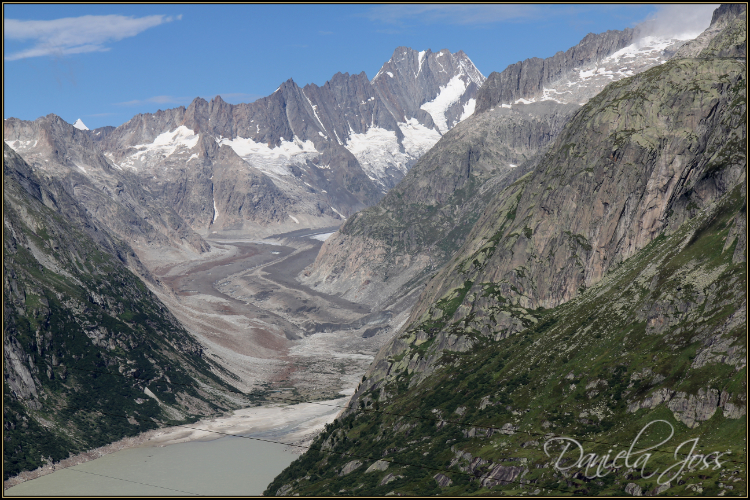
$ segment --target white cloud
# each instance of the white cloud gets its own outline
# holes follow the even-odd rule
[[[6,61],[43,56],[56,56],[92,52],[101,52],[111,50],[105,44],[132,37],[150,28],[182,18],[182,15],[174,16],[155,15],[138,18],[119,15],[109,15],[97,16],[90,15],[81,17],[39,21],[31,20],[4,19],[4,36],[5,40],[31,41],[34,45],[27,49],[5,56]]]
[[[716,4],[669,4],[667,5],[659,5],[655,14],[637,26],[639,33],[644,36],[652,35],[667,36],[675,36],[685,34],[697,35],[709,27],[713,12],[720,5]]]
[[[541,15],[541,6],[533,5],[506,4],[492,5],[449,5],[445,4],[433,5],[380,5],[372,7],[365,15],[368,19],[394,24],[407,20],[417,20],[427,23],[442,23],[466,25],[471,24],[484,24],[507,21],[535,18]]]

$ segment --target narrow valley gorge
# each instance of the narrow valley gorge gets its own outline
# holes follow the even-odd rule
[[[376,75],[337,73],[322,86],[286,80],[276,91],[251,103],[229,104],[220,97],[136,116],[117,127],[87,128],[52,114],[32,120],[4,119],[3,266],[4,483],[10,495],[39,478],[127,448],[169,457],[222,438],[210,456],[243,457],[232,445],[242,437],[295,455],[270,454],[264,495],[719,495],[746,494],[747,224],[746,5],[723,4],[703,32],[663,36],[647,25],[585,36],[576,46],[545,59],[530,58],[484,77],[465,53],[398,47]],[[607,475],[593,475],[585,463],[562,457],[565,436],[578,439],[587,452],[616,454],[655,421],[671,426],[673,441],[648,436],[657,451],[644,469],[664,471],[686,455],[684,442],[699,440],[701,453],[718,452],[722,466],[707,470],[684,466],[664,482],[631,465],[610,467]],[[187,473],[178,481],[202,495],[214,492]],[[178,483],[164,483],[161,490],[138,490],[137,494],[165,494]],[[238,482],[226,494],[244,494]]]

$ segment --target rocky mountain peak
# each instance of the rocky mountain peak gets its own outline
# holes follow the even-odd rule
[[[473,112],[475,95],[484,78],[463,52],[421,50],[399,47],[382,71],[395,77],[369,79],[366,73],[339,72],[323,85],[308,84],[302,88],[290,77],[270,95],[250,103],[231,105],[217,95],[209,101],[198,96],[189,105],[136,116],[117,128],[92,131],[69,128],[86,136],[99,161],[136,176],[153,192],[166,197],[188,224],[199,231],[220,230],[223,222],[240,229],[246,222],[255,228],[278,222],[279,218],[257,214],[288,213],[313,225],[329,226],[341,220],[336,212],[347,216],[378,201],[443,134]],[[26,144],[60,142],[56,132],[41,132],[48,140],[34,133],[6,132],[6,136],[24,156]],[[252,193],[253,202],[235,206],[227,200],[243,200]],[[77,176],[85,172],[70,164]],[[215,217],[214,200],[220,215]],[[292,208],[287,200],[297,200]],[[22,122],[24,127],[37,122]]]

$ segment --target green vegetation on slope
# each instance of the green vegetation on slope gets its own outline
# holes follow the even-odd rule
[[[508,493],[620,495],[629,482],[648,492],[657,488],[657,476],[642,478],[639,470],[624,467],[603,477],[588,479],[578,466],[563,473],[555,471],[543,448],[546,438],[563,435],[579,440],[588,454],[627,449],[646,423],[666,419],[676,429],[673,438],[654,451],[645,472],[663,471],[678,461],[673,455],[679,444],[698,437],[701,452],[731,452],[719,458],[722,468],[685,470],[670,482],[669,494],[743,495],[746,490],[745,393],[745,306],[737,292],[746,288],[745,261],[733,262],[737,239],[727,241],[737,216],[745,217],[745,195],[739,186],[711,210],[690,220],[676,233],[658,238],[577,298],[553,309],[527,311],[534,324],[516,335],[498,341],[462,331],[473,339],[471,348],[462,352],[445,352],[441,366],[418,384],[410,383],[419,373],[399,367],[385,386],[361,396],[360,407],[326,428],[307,452],[271,483],[266,494],[275,494],[282,486],[301,495],[465,494]],[[639,450],[665,439],[666,425],[639,442]],[[665,390],[671,398],[664,404],[642,404]],[[378,459],[392,462],[385,471],[364,471]],[[721,334],[722,343],[718,353],[705,341]],[[364,465],[342,476],[343,467],[356,459]],[[418,355],[421,345],[414,339],[404,358]],[[701,391],[721,395],[715,400],[690,398]],[[434,478],[439,472],[453,481],[442,489]],[[420,324],[403,335],[411,339],[418,330],[428,331],[431,325]],[[501,484],[495,477],[513,477],[511,484]],[[398,479],[381,485],[389,474]],[[448,327],[459,330],[464,326],[456,322]],[[670,313],[665,304],[677,306]]]

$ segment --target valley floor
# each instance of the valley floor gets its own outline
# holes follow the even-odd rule
[[[355,387],[379,348],[387,341],[397,322],[405,317],[384,318],[374,322],[363,321],[371,311],[367,306],[313,290],[296,281],[297,274],[314,261],[322,242],[319,238],[337,229],[333,227],[316,230],[303,230],[280,235],[260,241],[249,239],[209,239],[213,250],[196,258],[176,261],[174,256],[146,254],[144,260],[163,286],[151,288],[191,333],[204,345],[207,355],[226,370],[221,376],[243,392],[285,389],[294,393],[296,398],[304,401],[334,398],[342,388]],[[363,338],[364,332],[377,326],[377,334]]]
[[[213,460],[226,465],[223,470],[232,470],[239,454],[248,458],[268,455],[272,464],[267,475],[258,476],[257,495],[340,412],[353,392],[378,350],[406,318],[406,313],[368,321],[369,307],[313,290],[297,282],[296,276],[315,260],[323,239],[337,227],[314,230],[301,230],[261,240],[215,237],[209,240],[212,250],[199,256],[138,250],[139,256],[158,281],[158,286],[148,285],[204,347],[204,355],[221,365],[216,373],[243,392],[260,398],[262,406],[246,407],[227,415],[187,425],[150,431],[68,459],[60,463],[24,473],[5,482],[6,494],[24,495],[46,494],[63,488],[71,494],[93,494],[111,490],[110,494],[170,494],[169,488],[185,480],[172,470],[178,465],[190,471],[190,455],[200,448],[200,456],[215,454]],[[253,494],[246,483],[231,483],[241,490],[227,490],[224,494]],[[159,476],[174,478],[178,483],[153,479],[151,469],[161,471]],[[235,451],[237,439],[223,434],[250,437]],[[164,446],[181,452],[148,452]],[[84,481],[70,471],[90,472]],[[218,493],[204,485],[194,492]],[[148,473],[141,470],[144,463],[152,463]],[[237,394],[237,402],[246,401],[244,396]]]

